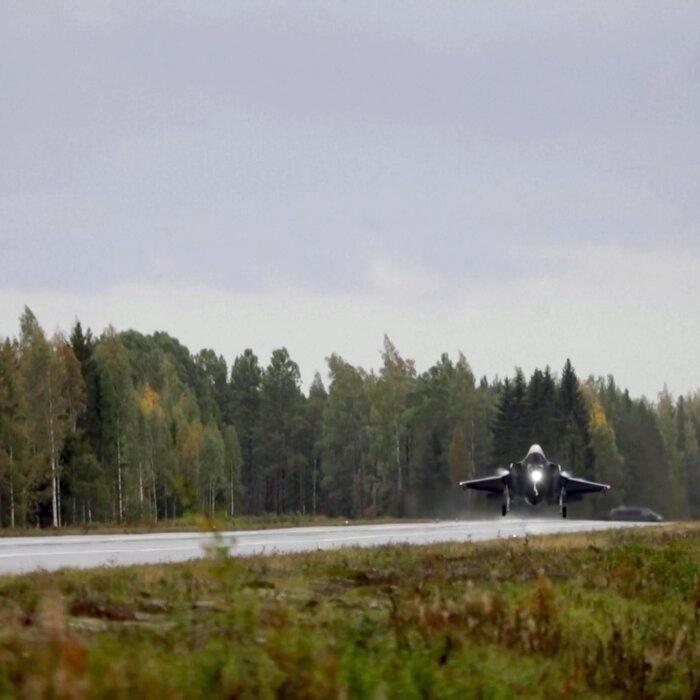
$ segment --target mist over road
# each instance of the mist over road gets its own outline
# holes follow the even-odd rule
[[[258,554],[289,553],[353,546],[374,546],[405,543],[424,544],[443,542],[481,541],[530,535],[583,532],[642,526],[648,524],[584,520],[507,518],[497,520],[416,522],[363,525],[301,527],[217,533],[164,533],[117,535],[94,535],[0,538],[0,574],[22,573],[39,569],[53,570],[65,567],[94,567],[110,565],[133,565],[183,561],[203,556],[211,545],[229,546],[232,555],[241,556]]]

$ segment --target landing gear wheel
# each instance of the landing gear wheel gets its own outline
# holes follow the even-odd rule
[[[562,518],[567,518],[567,506],[563,506],[561,512]]]
[[[507,505],[504,503],[502,506],[502,516],[506,516],[508,511]]]

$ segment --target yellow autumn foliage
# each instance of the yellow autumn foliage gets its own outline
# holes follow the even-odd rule
[[[162,409],[160,405],[160,397],[157,391],[156,391],[147,384],[139,396],[139,405],[141,410],[145,415],[149,416],[155,413],[162,414]]]
[[[591,426],[609,430],[609,425],[608,420],[602,405],[597,399],[591,409]]]
[[[580,388],[588,404],[590,413],[590,424],[592,428],[599,428],[606,431],[610,429],[609,423],[604,408],[593,390],[588,383],[582,383]]]

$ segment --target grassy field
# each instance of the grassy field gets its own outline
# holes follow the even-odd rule
[[[231,559],[215,549],[207,559],[185,564],[35,574],[0,578],[0,695],[17,697],[147,697],[416,698],[604,696],[690,698],[700,692],[700,525],[689,525],[639,531],[550,537],[485,544],[454,544],[355,549],[299,555]]]

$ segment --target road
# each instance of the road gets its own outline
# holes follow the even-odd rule
[[[510,517],[488,521],[448,521],[337,526],[301,527],[220,533],[216,538],[208,533],[167,533],[114,535],[38,536],[0,539],[0,574],[22,573],[39,569],[53,570],[65,567],[88,567],[175,562],[201,557],[212,544],[229,546],[232,554],[239,556],[258,554],[301,552],[350,546],[373,546],[402,543],[419,544],[456,541],[478,541],[533,535],[595,531],[634,526],[643,524],[599,521],[548,519],[523,519]]]

